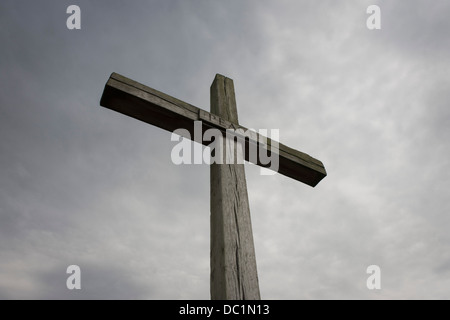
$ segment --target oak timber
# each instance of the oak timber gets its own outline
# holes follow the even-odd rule
[[[249,205],[246,182],[244,164],[210,164],[211,232],[211,257],[210,261],[211,271],[211,300],[260,300],[260,295]],[[238,124],[237,108],[236,104],[233,80],[217,74],[211,88],[211,112],[226,120]]]

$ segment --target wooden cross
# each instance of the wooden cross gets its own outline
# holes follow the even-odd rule
[[[210,171],[211,235],[210,284],[211,299],[230,300],[253,300],[260,299],[260,295],[252,230],[244,167],[244,164],[210,164]],[[211,113],[115,73],[112,73],[106,85],[99,105],[172,132],[181,128],[188,130],[194,138],[194,122],[202,121],[202,133],[211,128],[219,129],[225,135],[228,128],[248,130],[239,125],[233,80],[217,74],[211,87]],[[306,154],[279,143],[277,149],[268,137],[266,144],[258,144],[258,148],[263,148],[267,151],[277,153],[279,157],[279,173],[314,187],[327,175],[322,162]],[[268,166],[260,161],[259,157],[249,157],[249,152],[244,152],[245,159],[261,166]],[[245,142],[245,150],[248,151],[250,142],[248,138]],[[196,141],[209,146],[210,141]]]

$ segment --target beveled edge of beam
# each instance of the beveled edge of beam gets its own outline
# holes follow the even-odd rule
[[[158,97],[164,100],[194,113],[198,113],[198,108],[190,104],[178,99],[174,97],[157,90],[142,84],[117,73],[113,72],[109,78],[116,80],[120,82],[136,88]]]

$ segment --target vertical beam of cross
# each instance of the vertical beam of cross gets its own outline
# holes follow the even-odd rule
[[[255,253],[247,189],[244,164],[210,164],[210,171],[211,231],[211,280],[210,287],[211,299],[230,300],[260,300],[260,295]],[[217,74],[211,88],[211,113],[238,125],[238,119],[233,80]]]

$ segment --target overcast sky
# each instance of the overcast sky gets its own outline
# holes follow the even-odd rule
[[[387,299],[450,298],[450,18],[450,2],[445,0],[287,1],[124,1],[120,0],[74,1],[0,1],[0,299],[209,299],[209,167],[205,165],[172,165],[170,154],[176,142],[170,141],[170,133],[98,106],[108,76],[114,71],[209,111],[209,88],[217,72],[234,79],[240,124],[257,129],[280,129],[280,142],[322,160],[329,174],[315,189],[281,175],[261,176],[258,166],[245,164],[261,294],[263,299]],[[68,291],[66,268],[73,263],[81,267],[81,290]],[[366,8],[373,3],[381,6],[381,30],[368,30]],[[366,267],[374,264],[381,267],[381,290],[368,291]],[[68,30],[66,8],[73,3],[81,7],[81,30]]]

